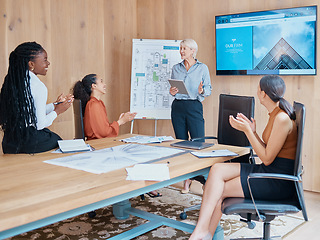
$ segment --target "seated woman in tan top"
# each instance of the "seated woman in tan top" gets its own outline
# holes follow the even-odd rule
[[[230,116],[229,121],[232,127],[245,133],[254,150],[263,164],[234,163],[227,163],[215,164],[211,169],[205,187],[199,217],[196,227],[190,238],[191,240],[212,239],[214,233],[222,215],[221,208],[222,201],[228,197],[241,197],[250,198],[247,180],[247,176],[251,173],[274,173],[293,174],[297,140],[297,128],[295,122],[295,114],[292,107],[283,97],[285,90],[285,82],[278,76],[269,75],[261,78],[257,93],[260,103],[269,111],[269,120],[261,139],[256,132],[256,124],[254,119],[249,119],[239,112],[236,117]],[[255,199],[269,200],[276,200],[290,198],[294,193],[294,183],[289,181],[270,179],[258,179],[250,182],[250,186]]]

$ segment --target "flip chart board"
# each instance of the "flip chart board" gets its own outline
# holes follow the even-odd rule
[[[170,85],[167,79],[171,78],[172,67],[176,64],[182,61],[180,55],[179,49],[181,40],[133,39],[132,56],[131,90],[130,109],[131,112],[137,112],[135,119],[171,119],[171,105],[174,98],[169,93]]]

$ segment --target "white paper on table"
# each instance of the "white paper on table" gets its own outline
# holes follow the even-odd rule
[[[170,179],[168,164],[137,164],[130,168],[126,168],[127,173],[127,180],[144,180],[157,181],[161,181]]]
[[[51,152],[52,153],[63,153],[60,148],[57,149]],[[95,150],[93,147],[88,144],[86,145],[90,148],[90,152]]]
[[[89,151],[91,150],[90,146],[89,146],[85,143],[83,139],[74,139],[72,140],[58,140],[58,144],[61,151],[65,153],[79,152],[84,151]]]
[[[151,161],[162,158],[173,156],[177,154],[182,154],[186,152],[180,149],[164,147],[146,145],[134,144],[126,144],[109,148],[98,150],[91,152],[85,152],[83,153],[44,161],[44,162],[55,165],[62,166],[85,171],[97,174],[104,173],[123,168],[131,166],[141,163]]]

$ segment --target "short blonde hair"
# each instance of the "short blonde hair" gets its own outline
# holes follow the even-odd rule
[[[180,46],[190,47],[188,48],[193,49],[195,50],[193,54],[193,57],[196,58],[196,55],[198,50],[198,46],[196,42],[194,41],[196,40],[190,39],[185,39],[180,42]]]

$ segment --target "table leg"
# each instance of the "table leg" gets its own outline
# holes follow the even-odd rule
[[[112,205],[113,210],[113,214],[117,219],[121,220],[128,219],[130,215],[125,211],[126,209],[131,208],[131,204],[129,200],[125,200]]]

